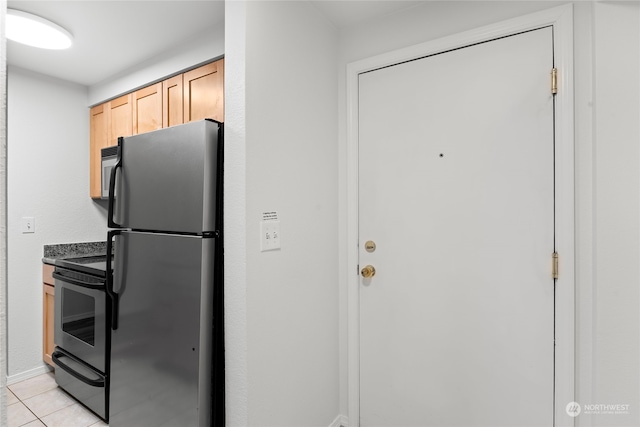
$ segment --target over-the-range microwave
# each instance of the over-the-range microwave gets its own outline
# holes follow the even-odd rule
[[[101,199],[108,199],[109,195],[109,185],[110,181],[111,171],[115,165],[117,160],[117,154],[118,146],[113,146],[111,147],[103,148],[101,151],[101,195]]]

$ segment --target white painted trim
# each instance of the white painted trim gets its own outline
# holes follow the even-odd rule
[[[346,416],[342,415],[338,415],[329,426],[330,427],[348,427],[348,419]]]
[[[555,329],[556,339],[555,362],[556,377],[555,386],[555,426],[574,426],[576,420],[566,414],[566,405],[575,400],[575,260],[575,180],[574,115],[573,24],[573,8],[571,4],[558,8],[561,12],[554,21],[554,49],[555,65],[558,70],[559,91],[556,97],[556,146],[555,151],[556,173],[556,250],[560,257],[560,271],[559,278],[556,282],[556,310]]]
[[[35,368],[16,374],[7,377],[7,385],[14,384],[21,381],[35,377],[45,373],[52,372],[52,368],[48,365],[43,364],[42,366]]]
[[[594,280],[596,269],[594,244],[595,232],[595,186],[594,182],[595,164],[594,141],[595,123],[594,106],[595,82],[593,77],[594,63],[593,2],[574,3],[575,62],[573,68],[583,70],[575,74],[574,87],[581,89],[574,93],[575,120],[576,126],[574,138],[576,142],[575,149],[576,210],[575,277],[576,289],[575,340],[575,401],[585,403],[593,401],[594,344],[595,340],[594,313]],[[594,427],[593,415],[581,413],[575,420],[575,425],[582,427]]]
[[[0,427],[8,424],[6,407],[7,399],[6,391],[8,358],[7,345],[7,270],[7,175],[7,64],[6,38],[5,31],[0,31]],[[6,0],[0,0],[0,28],[5,28],[5,24],[7,4]]]
[[[358,427],[360,418],[359,395],[359,306],[358,302],[359,278],[357,269],[358,259],[358,74],[419,57],[549,25],[554,26],[554,46],[556,66],[559,71],[560,90],[556,100],[556,219],[557,226],[556,248],[561,257],[561,275],[557,282],[557,307],[563,307],[556,317],[556,373],[555,426],[573,426],[573,419],[567,416],[564,409],[567,403],[574,400],[575,389],[575,337],[574,302],[575,298],[574,203],[574,131],[573,108],[573,5],[567,4],[484,27],[401,49],[347,64],[346,90],[347,94],[347,169],[346,184],[347,198],[346,211],[347,219],[346,232],[347,284],[348,369],[348,415],[353,427]]]

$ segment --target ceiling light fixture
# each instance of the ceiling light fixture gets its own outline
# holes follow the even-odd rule
[[[6,37],[11,40],[31,46],[47,49],[65,49],[70,47],[72,42],[72,36],[68,31],[56,24],[41,17],[25,12],[13,9],[7,9],[6,22]]]

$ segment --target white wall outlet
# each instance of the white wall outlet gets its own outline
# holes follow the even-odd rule
[[[23,217],[21,220],[21,231],[23,234],[26,233],[35,233],[35,218],[33,217]]]
[[[262,221],[260,224],[260,240],[261,252],[279,249],[281,248],[280,239],[280,221]]]

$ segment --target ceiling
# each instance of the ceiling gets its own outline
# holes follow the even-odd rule
[[[68,30],[75,37],[72,47],[66,50],[47,50],[31,47],[7,40],[7,60],[9,64],[89,86],[115,75],[195,36],[211,25],[223,25],[224,15],[224,3],[220,1],[59,1],[52,0],[43,1],[9,0],[6,6],[44,17]]]
[[[74,45],[68,50],[43,50],[7,40],[7,60],[9,64],[87,86],[92,85],[119,74],[175,46],[181,45],[215,25],[224,25],[224,0],[191,1],[149,0],[133,1],[111,0],[90,1],[28,0],[8,0],[7,7],[35,14],[48,19],[70,31],[74,37]],[[414,5],[420,1],[408,1],[316,0],[309,2],[330,20],[339,29]]]
[[[337,28],[346,28],[364,22],[369,21],[394,12],[414,6],[426,0],[417,0],[412,1],[408,0],[314,0],[310,2],[326,16]]]

